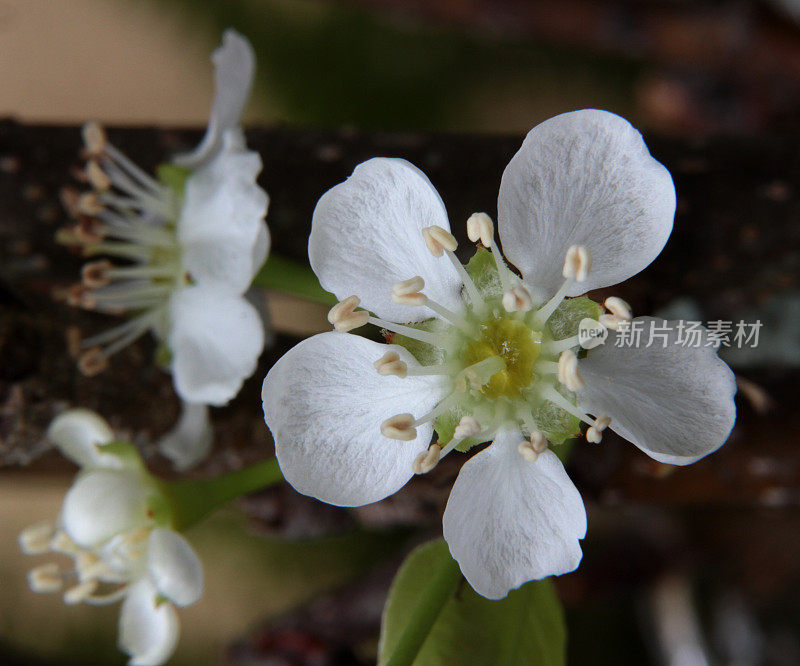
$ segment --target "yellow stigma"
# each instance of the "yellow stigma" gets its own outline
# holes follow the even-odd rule
[[[494,374],[481,390],[482,394],[489,398],[517,398],[521,391],[529,387],[534,379],[534,365],[540,354],[542,339],[541,332],[533,330],[523,321],[504,316],[489,318],[479,325],[479,339],[465,344],[464,362],[466,366],[472,365],[492,356],[499,356],[505,363],[505,369]]]

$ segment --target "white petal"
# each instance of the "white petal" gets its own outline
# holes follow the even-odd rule
[[[182,471],[190,469],[206,458],[211,448],[213,441],[213,429],[210,422],[208,405],[200,403],[189,403],[182,400],[181,414],[175,427],[163,436],[158,443],[159,452],[171,460],[177,470]]]
[[[264,344],[263,326],[255,308],[242,297],[231,295],[212,287],[193,286],[182,290],[173,296],[170,303],[171,326],[168,343],[173,355],[172,369],[177,393],[184,401],[214,405],[224,405],[238,393],[245,379],[253,373]]]
[[[267,195],[256,183],[256,177],[261,169],[261,160],[257,153],[237,148],[236,134],[229,131],[225,135],[224,149],[209,163],[187,178],[184,200],[178,222],[178,236],[182,251],[182,261],[196,283],[216,283],[236,294],[244,292],[263,263],[268,247],[268,237],[264,220],[269,200]]]
[[[619,334],[611,331],[605,344],[588,352],[588,356],[579,362],[579,372],[587,384],[578,394],[579,407],[595,415],[605,413],[612,417],[611,428],[658,461],[678,465],[690,464],[719,448],[726,440],[734,424],[736,413],[733,397],[736,391],[735,375],[719,357],[713,347],[694,347],[677,344],[678,322],[642,317],[633,320],[643,323],[645,332],[650,330],[651,322],[667,329],[666,345],[657,337],[648,348],[649,333],[643,334],[639,347],[616,346]]]
[[[47,432],[48,439],[56,445],[63,455],[82,467],[101,467],[119,469],[123,467],[123,463],[117,456],[102,453],[100,446],[113,441],[114,437],[113,431],[107,422],[97,414],[87,409],[78,408],[68,410],[61,414],[52,421]]]
[[[345,182],[333,187],[321,197],[314,211],[309,246],[310,263],[322,286],[340,299],[355,295],[361,298],[362,306],[382,317],[398,322],[420,321],[435,316],[429,308],[394,304],[391,299],[391,288],[394,283],[419,275],[425,280],[425,295],[450,308],[458,310],[462,308],[460,297],[461,280],[446,256],[434,258],[425,245],[421,229],[433,225],[450,229],[445,208],[435,188],[419,169],[403,159],[374,158],[359,165]]]
[[[242,35],[229,28],[223,35],[223,44],[214,51],[212,58],[215,68],[215,95],[211,109],[208,128],[203,140],[191,153],[178,156],[173,160],[179,165],[194,168],[213,157],[220,146],[222,134],[228,129],[236,127],[239,123],[245,105],[250,95],[255,71],[255,56],[249,43]]]
[[[174,608],[168,601],[157,604],[157,590],[146,578],[131,587],[121,607],[119,626],[119,648],[130,656],[129,665],[134,666],[159,666],[169,659],[177,646],[179,635],[179,621]]]
[[[572,287],[568,295],[577,295],[595,288],[616,284],[634,275],[651,263],[665,245],[672,228],[676,199],[672,178],[665,167],[652,158],[639,132],[621,117],[605,111],[583,110],[560,115],[543,122],[531,131],[503,173],[498,202],[498,226],[503,249],[509,260],[517,266],[533,290],[550,295],[563,283],[562,270],[566,251],[570,245],[585,245],[591,253],[592,265],[587,280]]]
[[[199,558],[190,544],[183,536],[172,530],[157,527],[149,535],[147,550],[147,569],[151,580],[155,585],[159,593],[180,607],[191,605],[200,599],[204,586],[202,565]]]
[[[474,456],[464,464],[453,487],[443,517],[444,537],[467,580],[476,592],[489,599],[499,599],[526,582],[569,572],[577,568],[582,556],[579,540],[586,534],[586,513],[581,497],[555,454],[547,450],[534,462],[525,461],[517,449],[522,437],[518,432],[502,431],[489,447]]]
[[[428,447],[433,431],[429,423],[418,426],[416,440],[398,441],[384,437],[379,430],[383,420],[401,413],[411,413],[418,417],[429,411],[442,396],[437,378],[418,376],[380,376],[372,364],[388,351],[393,349],[409,366],[418,365],[411,355],[401,347],[383,345],[351,334],[328,332],[306,339],[288,352],[272,367],[265,380],[262,392],[265,419],[272,432],[281,469],[287,481],[299,492],[338,506],[358,506],[377,501],[395,492],[411,478],[414,458]]]
[[[93,547],[117,534],[142,524],[146,521],[146,495],[141,479],[136,472],[109,470],[90,470],[79,475],[65,497],[62,508],[61,523],[68,536],[78,545],[84,547]]]

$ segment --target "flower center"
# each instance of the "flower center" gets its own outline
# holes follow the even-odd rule
[[[541,351],[542,333],[532,329],[522,321],[501,315],[494,315],[478,325],[479,339],[466,342],[461,357],[467,367],[492,357],[500,357],[504,363],[504,368],[491,376],[489,380],[481,389],[482,395],[492,399],[502,397],[512,399],[519,398],[523,390],[530,387],[535,378],[534,368]]]

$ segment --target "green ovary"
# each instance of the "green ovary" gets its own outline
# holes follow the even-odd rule
[[[491,357],[499,357],[505,362],[505,369],[494,374],[482,388],[481,393],[488,398],[493,399],[503,397],[511,399],[520,397],[522,391],[528,388],[534,380],[534,365],[540,354],[542,341],[542,332],[533,330],[523,321],[504,316],[498,316],[489,319],[479,324],[479,339],[466,343],[462,359],[465,367],[472,365]]]

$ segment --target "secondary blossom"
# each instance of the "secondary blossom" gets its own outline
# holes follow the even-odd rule
[[[23,531],[19,539],[22,550],[31,555],[55,555],[70,563],[67,567],[54,561],[37,567],[27,576],[33,591],[54,593],[64,590],[64,603],[104,605],[122,601],[119,623],[120,648],[130,655],[130,664],[137,666],[156,666],[167,661],[177,645],[180,624],[174,606],[185,607],[200,599],[203,588],[202,565],[188,541],[171,527],[169,504],[157,481],[146,472],[135,450],[130,445],[114,441],[113,431],[103,419],[88,410],[73,409],[53,420],[47,435],[63,454],[82,468],[65,498],[58,519],[37,524]]]
[[[580,294],[623,281],[649,265],[669,239],[675,210],[675,192],[670,173],[650,155],[640,135],[626,120],[605,111],[586,110],[560,115],[533,128],[503,174],[498,201],[498,227],[505,254],[520,273],[510,270],[496,242],[492,220],[481,212],[467,220],[468,237],[482,246],[466,267],[459,262],[443,202],[424,174],[405,160],[376,158],[359,165],[350,178],[324,194],[315,209],[309,247],[310,262],[323,287],[343,299],[328,316],[336,331],[313,336],[288,352],[267,374],[262,393],[266,421],[273,434],[282,472],[298,491],[336,505],[355,506],[377,501],[396,491],[416,473],[425,473],[450,452],[493,441],[463,465],[444,512],[444,535],[467,580],[482,596],[500,598],[526,581],[569,572],[579,564],[587,517],[581,498],[552,449],[587,425],[586,439],[598,443],[609,426],[656,460],[673,464],[690,464],[719,447],[727,438],[735,418],[733,375],[712,347],[688,348],[670,342],[662,347],[626,348],[613,344],[616,331],[633,318],[628,304],[613,296],[601,307]],[[346,332],[369,323],[383,329],[389,344],[381,344]],[[611,329],[607,345],[597,345],[606,329]]]

